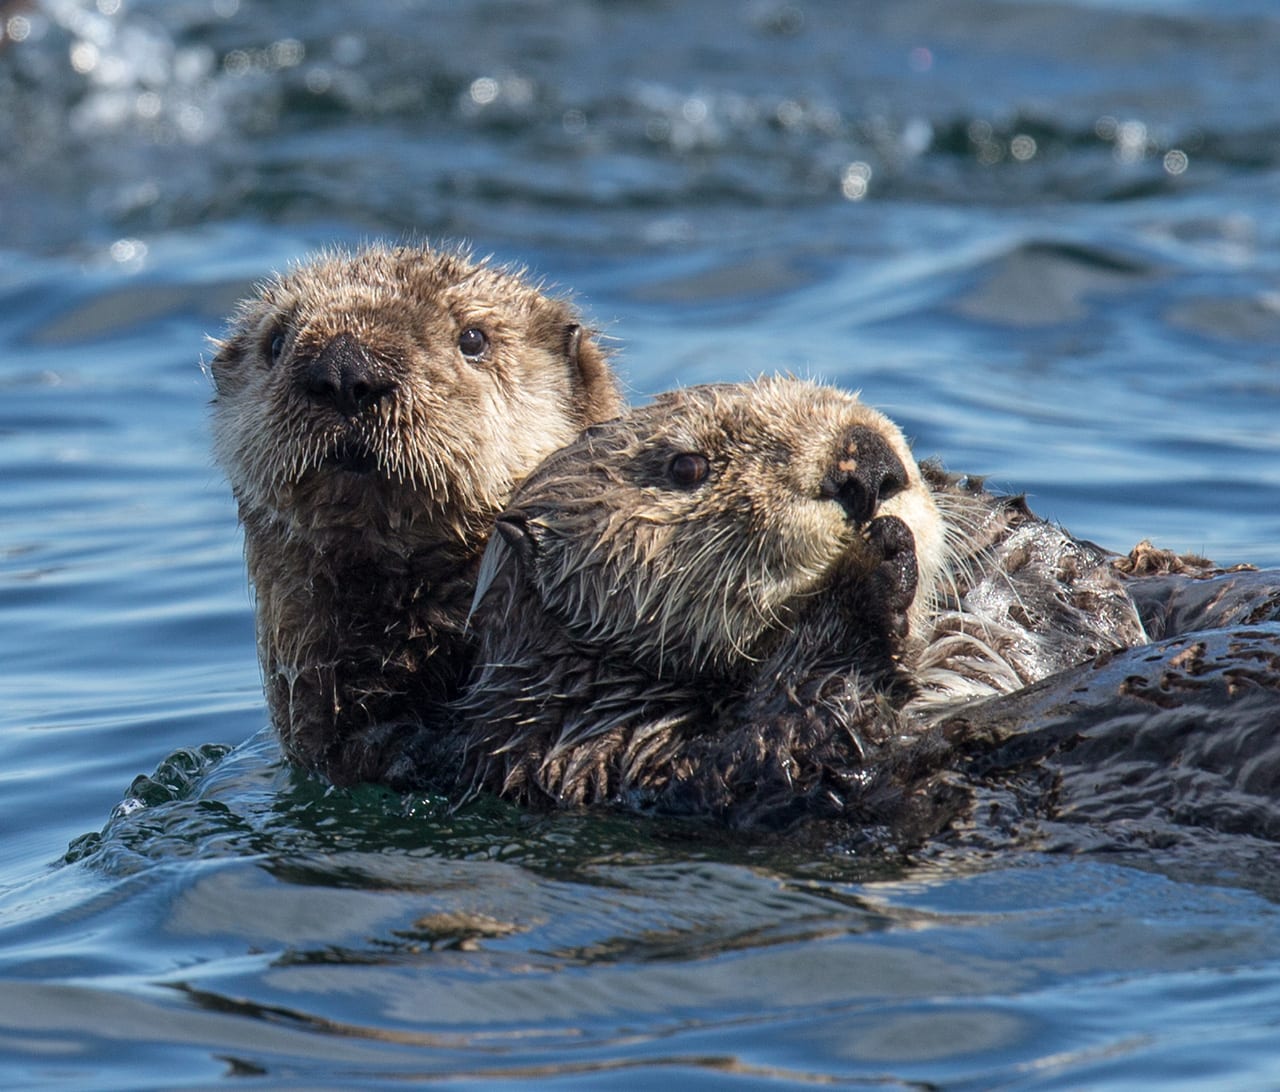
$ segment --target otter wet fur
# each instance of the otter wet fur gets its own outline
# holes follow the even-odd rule
[[[1180,668],[1162,661],[1174,630],[1272,617],[1277,581],[1141,545],[1122,558],[1035,516],[1021,497],[1002,497],[932,466],[917,467],[895,425],[847,394],[795,380],[771,379],[748,385],[690,388],[590,430],[532,474],[501,516],[480,576],[475,619],[483,646],[459,712],[463,726],[458,783],[538,806],[610,805],[719,819],[739,827],[781,827],[803,819],[835,820],[855,841],[880,847],[916,845],[946,831],[988,835],[1029,828],[1054,809],[1058,757],[1070,749],[1070,733],[1047,736],[1008,713],[1057,696],[1071,724],[1077,687],[1106,709],[1107,662],[1126,665],[1126,677]],[[1028,789],[1015,794],[1001,786],[1019,775],[1018,748],[1025,750]],[[1095,776],[1118,776],[1099,747]],[[1232,697],[1229,685],[1196,698],[1209,703]],[[978,815],[978,802],[1004,801]]]
[[[542,292],[518,273],[426,246],[373,246],[356,253],[326,252],[267,282],[241,305],[212,359],[214,447],[238,503],[250,580],[255,590],[258,645],[270,715],[289,758],[340,783],[400,780],[394,769],[406,735],[433,724],[442,706],[455,697],[473,654],[465,624],[478,566],[495,516],[530,469],[589,424],[617,415],[623,405],[606,358],[570,304]]]
[[[1104,653],[1147,643],[1149,636],[1133,596],[1136,557],[1160,555],[1160,571],[1197,574],[1212,566],[1204,559],[1180,557],[1142,544],[1128,559],[1075,536],[1032,512],[1023,496],[995,494],[985,489],[982,480],[951,475],[930,461],[921,466],[946,525],[949,564],[935,598],[935,610],[917,632],[924,644],[914,668],[919,691],[910,708],[924,713],[963,700],[1008,693]]]
[[[653,403],[592,429],[550,458],[524,483],[497,522],[476,595],[481,653],[463,701],[463,781],[521,802],[566,805],[612,803],[720,818],[738,826],[783,824],[802,814],[841,814],[864,752],[898,729],[894,710],[911,695],[912,632],[928,618],[946,558],[945,530],[935,502],[897,426],[851,394],[795,379],[765,378],[750,384],[694,387],[659,396]]]

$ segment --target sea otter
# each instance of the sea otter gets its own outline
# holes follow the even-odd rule
[[[1159,705],[1160,679],[1194,673],[1202,663],[1175,642],[1148,646],[1148,635],[1169,638],[1178,627],[1251,624],[1275,615],[1280,594],[1277,575],[1228,572],[1142,544],[1126,557],[1116,556],[1035,517],[1020,498],[1003,498],[913,461],[896,427],[849,395],[794,380],[770,379],[747,385],[689,388],[592,429],[533,473],[500,516],[481,574],[475,619],[483,643],[460,712],[462,783],[536,805],[606,804],[721,819],[738,826],[779,826],[805,817],[834,820],[883,844],[903,845],[977,822],[976,801],[1004,800],[1003,822],[1028,824],[1053,808],[1061,783],[1082,794],[1089,767],[1069,771],[1076,688],[1089,697],[1075,726],[1113,735],[1089,759],[1104,764],[1123,739],[1123,718],[1107,718],[1104,664],[1128,665],[1127,679],[1155,673],[1156,683],[1130,685],[1126,716]],[[1255,674],[1262,689],[1280,687],[1280,660],[1266,651],[1277,637],[1236,635],[1237,664],[1211,658],[1223,685],[1177,689],[1210,704],[1230,699]],[[1054,707],[1051,730],[1029,712]]]
[[[395,781],[404,741],[454,698],[473,654],[465,623],[480,559],[495,516],[526,473],[585,426],[618,414],[622,402],[606,357],[570,303],[546,295],[518,273],[429,246],[372,246],[357,253],[327,252],[269,281],[241,305],[212,359],[214,447],[240,508],[250,580],[255,590],[258,645],[270,715],[289,758],[342,784],[366,780]]]
[[[543,462],[498,518],[476,594],[481,653],[459,709],[465,781],[520,801],[564,805],[617,802],[675,812],[716,815],[736,824],[777,823],[803,809],[837,810],[860,753],[898,730],[892,710],[910,695],[911,634],[926,623],[947,561],[945,529],[931,492],[896,425],[851,394],[794,379],[768,378],[744,385],[711,385],[678,390],[593,429]]]

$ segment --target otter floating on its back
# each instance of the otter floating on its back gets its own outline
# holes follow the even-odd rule
[[[738,823],[782,821],[806,808],[838,812],[862,749],[875,746],[898,727],[891,709],[911,692],[908,634],[927,619],[945,562],[944,529],[932,496],[897,426],[850,394],[789,378],[680,390],[593,429],[551,457],[526,481],[498,521],[477,597],[481,651],[461,709],[467,766],[474,783],[521,801],[566,804],[617,802],[683,813],[714,814]]]
[[[463,702],[463,781],[527,803],[608,803],[771,826],[802,818],[834,819],[897,846],[939,833],[963,816],[962,830],[1026,831],[1091,783],[1124,782],[1125,720],[1107,713],[1108,662],[1125,671],[1123,716],[1137,718],[1194,691],[1193,719],[1253,688],[1242,712],[1256,719],[1271,689],[1280,695],[1280,633],[1242,633],[1199,660],[1178,641],[1147,647],[1148,632],[1168,637],[1172,625],[1237,624],[1275,615],[1280,592],[1277,574],[1226,573],[1143,545],[1122,559],[1035,517],[1022,502],[915,465],[896,427],[849,395],[796,380],[679,390],[594,429],[552,457],[517,491],[486,556],[476,616],[482,651]],[[1100,742],[1071,758],[1075,730]],[[1160,687],[1201,671],[1214,679],[1174,685],[1172,699]]]

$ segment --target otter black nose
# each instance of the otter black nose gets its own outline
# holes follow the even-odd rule
[[[297,382],[308,398],[318,403],[331,406],[346,416],[352,416],[376,402],[393,389],[393,385],[379,379],[366,352],[360,342],[349,334],[343,333],[331,339],[314,358],[304,364],[297,377]]]
[[[867,426],[855,426],[846,434],[843,452],[819,486],[822,497],[835,500],[843,507],[848,518],[855,523],[865,523],[873,517],[880,503],[906,488],[909,481],[904,466],[882,435]]]

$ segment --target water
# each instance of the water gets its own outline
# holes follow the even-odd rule
[[[1250,884],[1148,858],[1023,852],[982,860],[862,860],[826,846],[757,841],[609,816],[532,816],[486,802],[459,816],[372,789],[336,793],[283,767],[265,724],[234,509],[208,453],[204,339],[254,280],[316,246],[383,235],[462,239],[568,287],[614,339],[631,394],[785,369],[853,386],[901,420],[920,452],[1032,495],[1036,509],[1115,549],[1144,538],[1230,560],[1280,566],[1280,102],[1274,92],[1280,18],[1264,1],[803,3],[395,2],[355,13],[349,4],[49,0],[0,6],[0,610],[0,1082],[53,1087],[361,1086],[764,1087],[826,1083],[967,1087],[1260,1087],[1279,1072],[1280,930],[1273,846],[1259,843]]]

